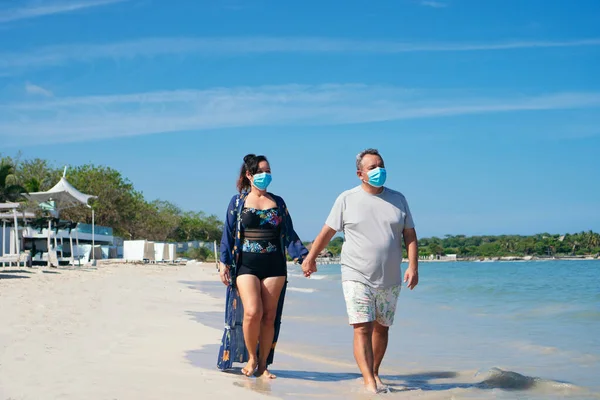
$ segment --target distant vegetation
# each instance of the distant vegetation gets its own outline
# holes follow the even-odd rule
[[[545,233],[528,236],[515,235],[483,236],[448,235],[442,238],[435,237],[419,239],[419,255],[425,257],[451,254],[455,254],[459,257],[492,257],[515,256],[562,256],[595,255],[600,254],[600,234],[590,231],[562,235]],[[343,237],[335,237],[326,249],[334,256],[338,256],[341,252]]]
[[[147,200],[140,191],[136,190],[129,180],[110,167],[88,164],[77,166],[68,166],[66,179],[81,192],[98,196],[93,204],[97,224],[112,227],[115,235],[128,239],[144,239],[160,241],[220,241],[223,222],[216,215],[207,215],[200,211],[184,211],[174,204],[163,200]],[[600,253],[600,234],[590,231],[577,233],[561,235],[545,233],[529,236],[512,235],[486,236],[447,235],[442,238],[433,237],[419,239],[419,256],[456,254],[461,257],[544,256],[596,255]],[[0,157],[0,201],[24,201],[20,194],[23,190],[31,192],[48,190],[60,180],[63,170],[42,159],[23,160],[19,157]],[[65,210],[61,214],[61,218],[91,223],[90,210],[83,206]],[[343,237],[335,237],[326,248],[332,256],[338,256],[341,252]],[[201,248],[192,255],[198,258],[206,258],[211,249]]]
[[[163,200],[147,200],[140,191],[136,190],[131,182],[117,171],[109,167],[88,164],[68,167],[66,178],[75,188],[84,193],[99,196],[93,203],[96,224],[112,227],[115,235],[127,239],[145,239],[157,241],[207,241],[220,240],[222,229],[222,222],[214,215],[207,215],[200,211],[184,211],[174,204]],[[23,160],[19,157],[0,157],[0,201],[24,201],[20,194],[24,190],[28,192],[46,191],[56,184],[62,176],[63,168],[57,168],[47,161],[42,159]],[[91,212],[84,205],[62,211],[59,217],[91,224]]]
[[[600,234],[590,231],[564,235],[544,233],[528,236],[515,235],[483,236],[447,235],[443,238],[424,238],[419,241],[420,249],[419,253],[423,256],[434,255],[456,254],[460,257],[473,257],[477,256],[488,257],[517,256],[570,256],[596,254],[600,253]]]

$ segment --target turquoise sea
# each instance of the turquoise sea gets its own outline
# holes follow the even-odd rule
[[[390,341],[381,372],[391,391],[383,396],[390,398],[457,399],[557,399],[561,398],[600,399],[600,261],[596,260],[573,261],[420,263],[420,285],[413,291],[402,288],[395,323],[390,332]],[[272,370],[280,378],[268,383],[239,376],[233,383],[284,398],[362,398],[360,379],[352,354],[352,328],[348,326],[341,287],[339,265],[322,265],[311,279],[303,278],[299,267],[290,267],[288,289],[278,350]],[[190,351],[189,359],[198,366],[215,368],[217,347]],[[225,289],[221,283],[193,283],[196,288],[224,300]],[[222,328],[223,316],[219,313],[194,314],[200,323]]]

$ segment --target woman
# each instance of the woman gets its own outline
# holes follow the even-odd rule
[[[287,278],[286,250],[295,261],[301,263],[304,256],[308,253],[295,231],[283,199],[267,191],[271,178],[271,170],[267,157],[248,154],[244,159],[237,185],[239,193],[232,198],[229,205],[221,242],[220,275],[222,282],[228,286],[226,313],[226,326],[218,363],[220,369],[230,369],[233,361],[248,363],[241,371],[246,376],[256,375],[272,379],[276,377],[268,371],[267,366],[272,363],[273,354],[278,335]],[[239,331],[242,309],[243,307],[243,342]],[[240,308],[238,296],[242,304]]]

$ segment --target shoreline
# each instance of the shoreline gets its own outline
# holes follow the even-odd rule
[[[518,256],[490,257],[471,257],[451,259],[418,259],[419,263],[444,263],[467,262],[479,263],[480,262],[533,262],[556,261],[596,261],[600,260],[600,256],[593,256],[589,256],[557,257]],[[316,261],[317,265],[340,265],[340,258],[326,259],[317,259]],[[287,265],[292,266],[301,265],[288,260]],[[401,263],[407,264],[410,260],[403,258]]]
[[[303,290],[290,290],[286,298],[285,338],[279,346],[274,372],[281,378],[273,382],[241,376],[238,364],[233,371],[221,372],[216,369],[217,352],[223,331],[223,306],[225,289],[211,263],[190,263],[177,266],[154,264],[102,264],[90,268],[26,269],[0,269],[0,387],[0,399],[28,400],[41,398],[73,400],[138,399],[182,399],[242,397],[249,400],[271,398],[322,398],[341,399],[360,394],[360,377],[350,353],[351,335],[347,327],[340,293],[331,291],[331,281],[292,277],[289,288],[312,288],[311,297]],[[525,398],[536,398],[544,389],[555,398],[564,398],[554,386],[562,375],[546,371],[540,373],[517,359],[502,359],[498,353],[481,358],[478,352],[460,362],[444,351],[444,338],[460,348],[462,335],[439,334],[445,315],[455,321],[451,308],[435,309],[414,294],[402,298],[408,318],[399,318],[396,329],[407,337],[426,332],[413,348],[401,350],[407,361],[397,358],[399,341],[391,345],[383,376],[397,391],[390,398],[408,398],[439,399],[466,393],[475,398],[510,399],[513,393],[502,389],[542,376],[541,386],[524,393]],[[508,383],[498,383],[497,392],[481,388],[482,382],[497,374]],[[573,385],[564,388],[565,394],[574,398],[587,398],[587,389]],[[467,347],[486,346],[487,335],[473,336]],[[306,323],[317,328],[313,340],[307,340]],[[542,357],[556,357],[570,352],[557,350]],[[311,309],[318,306],[325,310],[315,317]],[[455,272],[441,266],[437,269],[453,276]],[[413,319],[427,310],[430,317]],[[423,346],[428,343],[438,347],[428,351]],[[327,342],[332,334],[337,336],[336,343]],[[524,344],[536,350],[542,344]],[[440,368],[450,372],[439,373]]]
[[[419,262],[500,262],[523,261],[530,261],[534,262],[539,261],[577,261],[596,260],[600,260],[600,256],[581,256],[579,257],[575,256],[561,257],[563,256],[553,257],[521,256],[503,256],[501,257],[470,257],[451,259],[419,259]],[[408,262],[408,259],[403,259],[403,262]]]

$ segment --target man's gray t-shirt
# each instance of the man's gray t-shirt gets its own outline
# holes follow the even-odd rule
[[[326,221],[326,225],[339,232],[343,230],[344,240],[341,257],[342,273],[342,281],[358,281],[375,288],[384,288],[401,284],[403,279],[401,273],[403,230],[407,228],[414,228],[414,223],[405,197],[399,192],[386,188],[379,194],[374,195],[366,192],[360,185],[341,194],[337,199]]]

